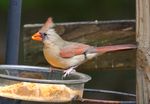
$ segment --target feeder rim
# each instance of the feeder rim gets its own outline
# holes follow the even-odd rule
[[[37,83],[53,84],[63,84],[68,85],[77,84],[81,84],[89,81],[90,79],[91,81],[91,77],[88,75],[82,73],[76,72],[74,72],[70,74],[78,76],[81,78],[74,80],[50,80],[42,79],[38,80],[40,79],[25,78],[21,77],[13,76],[2,74],[0,74],[0,78],[11,80],[20,81],[28,82]],[[49,68],[47,67],[34,66],[24,65],[0,65],[0,70],[3,69],[8,69],[13,70],[15,67],[16,71],[18,68],[18,70],[22,70],[31,71],[32,68],[32,72],[49,72]],[[62,70],[57,70],[60,71]]]

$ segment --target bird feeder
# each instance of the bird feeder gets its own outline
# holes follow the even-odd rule
[[[49,69],[50,68],[42,67],[27,66],[9,65],[0,65],[0,96],[1,96],[0,100],[1,102],[3,98],[17,99],[17,100],[28,101],[47,102],[55,102],[60,103],[69,102],[73,100],[82,99],[84,87],[84,84],[90,80],[91,78],[90,76],[76,72],[72,73],[68,76],[64,78],[63,75],[63,71],[57,70],[55,70],[50,72]],[[12,102],[7,99],[7,103],[10,102],[8,103]]]

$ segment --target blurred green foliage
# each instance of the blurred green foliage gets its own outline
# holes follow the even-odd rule
[[[0,10],[2,10],[6,11],[8,6],[8,0],[0,0]]]
[[[93,20],[98,19],[96,20],[119,19],[134,19],[135,17],[135,0],[21,0],[23,1],[22,6],[22,16],[23,20],[30,22],[34,21],[40,22],[43,21],[43,18],[48,18],[46,17],[50,16],[54,17],[56,21],[60,22],[71,21],[80,21]],[[7,12],[8,5],[8,1],[10,0],[0,0],[0,10]]]
[[[99,19],[97,20],[112,19],[124,19],[135,18],[135,11],[134,0],[60,0],[38,0],[38,2],[33,2],[30,4],[31,1],[36,1],[34,0],[24,0],[23,6],[26,12],[30,10],[34,13],[36,12],[37,15],[40,14],[43,16],[49,16],[49,15],[53,16],[59,21],[81,21]],[[26,6],[29,5],[31,6]]]

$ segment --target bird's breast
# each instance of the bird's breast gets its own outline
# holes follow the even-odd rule
[[[59,54],[59,51],[61,51],[57,48],[50,48],[52,49],[47,48],[45,49],[43,49],[44,55],[48,63],[55,67],[60,68],[66,68],[67,67],[67,63],[65,63],[65,59],[61,58]]]

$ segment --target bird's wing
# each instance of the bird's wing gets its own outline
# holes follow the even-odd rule
[[[60,50],[60,56],[64,58],[68,58],[72,57],[76,55],[80,55],[86,52],[86,50],[88,50],[91,46],[84,44],[82,44],[78,43],[80,44],[76,43],[75,44],[71,44],[64,47]]]

